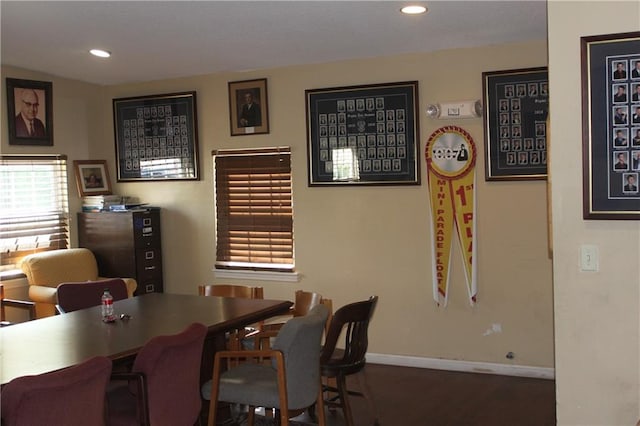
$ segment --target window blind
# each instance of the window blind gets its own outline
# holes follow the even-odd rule
[[[286,147],[245,150],[221,150],[213,152],[214,160],[216,215],[216,266],[222,268],[290,271],[294,268],[293,245],[293,221],[290,149]]]
[[[16,268],[20,260],[28,254],[42,251],[68,248],[69,237],[66,156],[5,156],[0,156],[0,264],[2,269]]]

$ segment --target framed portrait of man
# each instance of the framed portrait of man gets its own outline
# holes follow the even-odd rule
[[[22,145],[53,146],[53,119],[52,96],[52,82],[7,78],[6,82],[9,140],[9,145]]]
[[[258,79],[254,80],[228,82],[229,92],[230,122],[231,136],[258,134],[269,134],[269,127],[267,89],[267,79]]]

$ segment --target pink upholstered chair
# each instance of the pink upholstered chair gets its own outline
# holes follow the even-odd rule
[[[200,370],[204,340],[208,329],[202,324],[194,323],[181,333],[170,336],[159,336],[152,339],[142,348],[135,359],[131,373],[113,373],[112,380],[126,380],[108,391],[108,402],[109,422],[110,426],[133,425],[148,425],[159,426],[192,425],[198,423],[201,406],[199,390]]]
[[[94,425],[99,426],[105,424],[105,394],[112,368],[112,362],[107,357],[94,357],[81,364],[61,370],[40,375],[19,377],[6,384],[2,389],[1,407],[2,425],[11,426],[30,426],[37,425],[60,426],[79,426]]]
[[[125,299],[128,297],[127,287],[125,281],[119,278],[87,282],[73,282],[60,284],[57,288],[57,295],[58,303],[56,307],[59,313],[72,312],[78,310],[100,305],[102,295],[105,288],[109,290],[115,301]]]

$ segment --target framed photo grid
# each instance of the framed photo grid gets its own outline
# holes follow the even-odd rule
[[[640,177],[640,32],[581,37],[582,61],[582,107],[583,129],[583,218],[588,219],[640,219],[640,194],[638,181]]]
[[[114,99],[113,104],[118,181],[188,180],[199,180],[198,159],[198,136],[197,129],[196,92],[179,93]]]
[[[53,146],[53,99],[51,82],[6,78],[9,145]]]
[[[420,173],[418,156],[419,142],[419,132],[417,116],[418,106],[418,81],[306,90],[306,96],[309,182],[309,186],[330,185],[404,185],[420,184]]]
[[[499,180],[545,179],[547,175],[547,120],[549,103],[548,74],[546,67],[486,72],[482,73],[483,83],[484,110],[485,154],[485,177],[486,181]]]

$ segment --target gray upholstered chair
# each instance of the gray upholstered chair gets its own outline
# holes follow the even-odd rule
[[[218,401],[249,405],[249,426],[253,426],[255,407],[275,408],[279,413],[281,425],[289,425],[289,418],[299,414],[316,403],[319,425],[325,425],[324,406],[321,392],[320,365],[321,337],[329,311],[325,305],[317,305],[307,315],[293,318],[283,325],[276,337],[271,350],[222,351],[215,354],[213,379],[202,386],[203,399],[211,400],[208,425],[213,426],[216,420]],[[271,358],[271,363],[246,362],[221,373],[223,359],[234,359],[239,357],[260,359]]]

